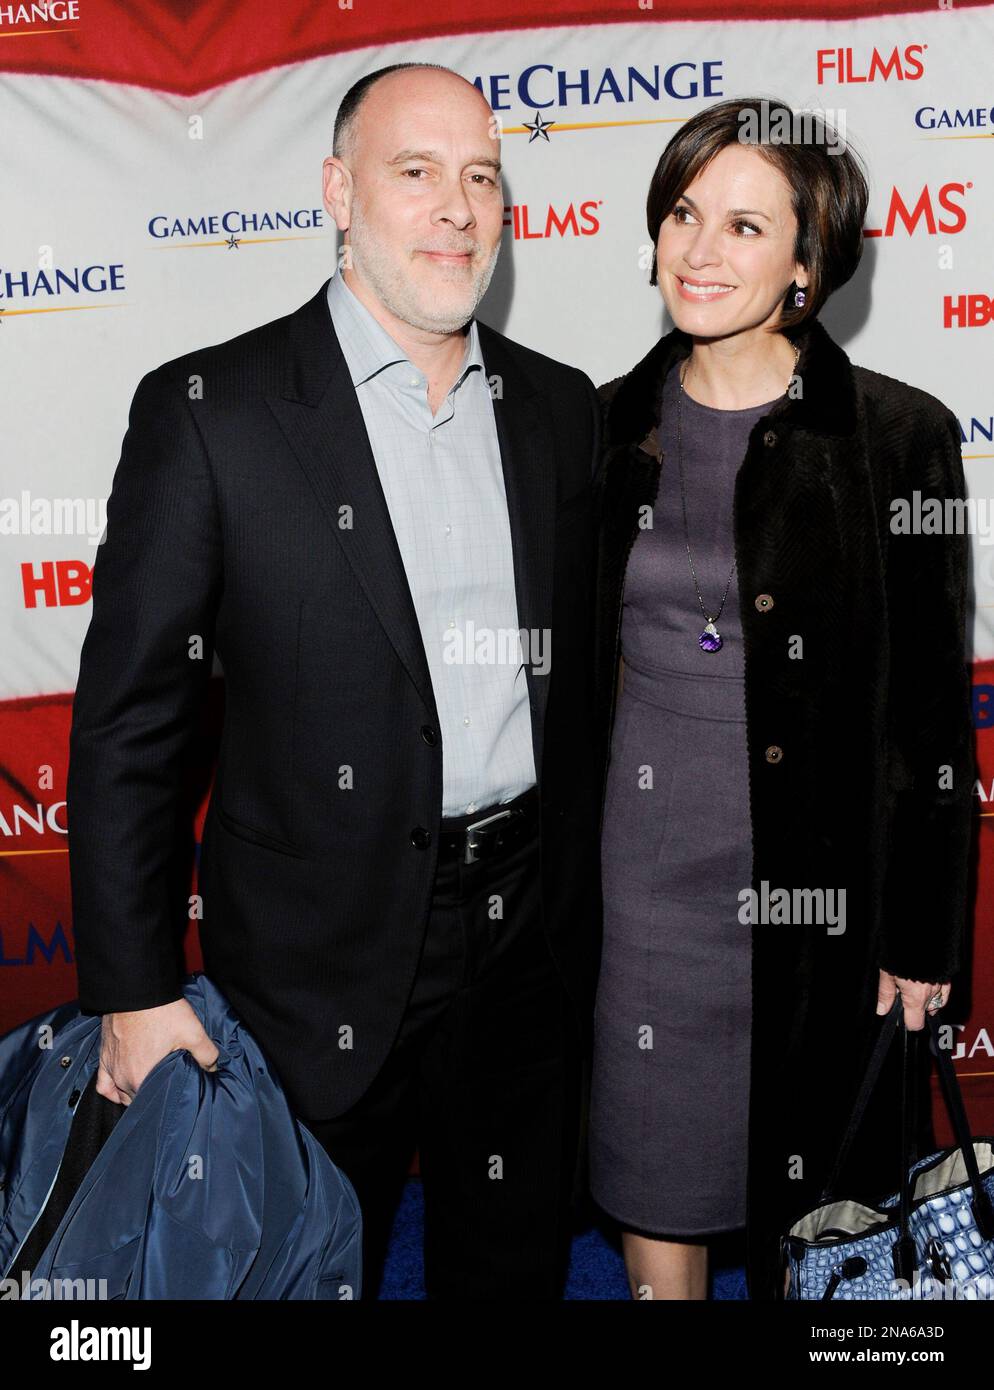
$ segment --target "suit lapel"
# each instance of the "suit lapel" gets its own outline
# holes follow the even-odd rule
[[[491,387],[503,470],[511,535],[519,627],[528,633],[526,658],[535,654],[531,632],[541,632],[539,651],[544,653],[552,627],[553,572],[555,545],[556,488],[553,439],[548,413],[540,397],[508,349],[508,340],[478,321],[481,349]],[[526,670],[532,713],[533,748],[537,775],[541,777],[544,724],[550,675],[535,675],[527,659]]]
[[[268,401],[303,472],[310,482],[325,517],[387,635],[437,725],[438,715],[416,612],[358,399],[327,308],[327,280],[315,296],[287,318],[288,358],[282,389]],[[508,351],[504,338],[478,323],[487,376],[498,387],[494,403],[511,534],[519,627],[550,629],[554,550],[555,482],[551,433],[541,400]],[[541,768],[542,731],[549,677],[537,677],[525,666],[531,699],[533,743],[537,771]],[[340,507],[351,507],[352,527],[339,525]]]
[[[316,296],[289,318],[290,354],[282,395],[268,401],[298,462],[312,486],[325,517],[393,646],[437,724],[437,712],[418,622],[397,543],[357,397],[327,309],[326,283]],[[341,508],[350,508],[351,526],[340,525]]]

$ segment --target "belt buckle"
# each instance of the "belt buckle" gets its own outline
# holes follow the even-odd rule
[[[519,809],[502,811],[466,827],[464,833],[466,837],[463,862],[467,864],[477,862],[481,857],[474,852],[479,848],[479,842],[472,841],[472,833],[501,820],[512,818],[516,815],[522,814]]]

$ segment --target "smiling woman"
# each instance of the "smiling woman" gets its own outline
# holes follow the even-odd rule
[[[892,533],[890,500],[916,489],[948,502],[965,494],[957,419],[921,389],[852,364],[815,317],[829,295],[852,276],[862,252],[867,182],[857,159],[816,130],[798,144],[753,144],[742,135],[767,102],[722,102],[687,121],[660,158],[647,197],[647,226],[655,247],[652,278],[675,325],[626,376],[601,386],[605,448],[595,490],[600,519],[598,681],[607,762],[602,844],[604,922],[590,1107],[590,1169],[592,1196],[619,1223],[633,1297],[706,1298],[708,1241],[717,1231],[745,1229],[750,1298],[782,1297],[778,1238],[813,1201],[840,1139],[877,1018],[901,992],[906,1026],[915,1030],[944,1003],[962,956],[973,777],[969,687],[964,654],[967,539],[958,530],[921,539]],[[879,1087],[853,1178],[865,1190],[893,1185],[887,1136],[898,1134],[893,1088]],[[741,917],[741,899],[774,886],[788,895],[789,913]],[[920,1152],[930,1149],[926,1052],[919,1050]],[[813,901],[843,901],[843,918],[807,911]]]
[[[869,195],[865,173],[853,149],[842,146],[825,121],[812,112],[802,124],[785,102],[757,99],[717,103],[686,124],[656,164],[646,203],[647,225],[655,247],[649,284],[658,285],[668,308],[675,277],[743,286],[743,275],[706,275],[681,257],[685,247],[692,244],[696,257],[707,257],[713,236],[721,239],[723,269],[757,272],[790,270],[791,276],[776,301],[775,332],[786,333],[819,313],[830,294],[850,280],[862,258],[862,226]],[[777,112],[786,113],[799,139],[761,141],[756,134],[772,130]],[[759,259],[730,263],[734,242],[743,242],[743,254]],[[761,244],[772,240],[775,251]],[[805,293],[795,302],[797,289]]]

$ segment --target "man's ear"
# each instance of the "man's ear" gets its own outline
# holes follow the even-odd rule
[[[339,230],[347,231],[351,221],[352,176],[346,165],[340,159],[330,156],[323,161],[323,199],[325,207],[334,219]]]

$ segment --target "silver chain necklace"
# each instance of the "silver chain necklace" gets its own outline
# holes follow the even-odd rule
[[[689,365],[689,358],[679,375],[680,389],[677,400],[678,458],[685,539],[689,562],[700,606],[705,619],[705,626],[698,638],[699,646],[706,652],[716,652],[723,646],[723,640],[716,627],[716,622],[722,612],[736,564],[734,559],[727,579],[723,596],[717,614],[709,614],[705,608],[690,549],[682,455],[681,403],[684,392],[684,381]],[[791,380],[799,358],[800,348],[793,344],[794,360]]]

